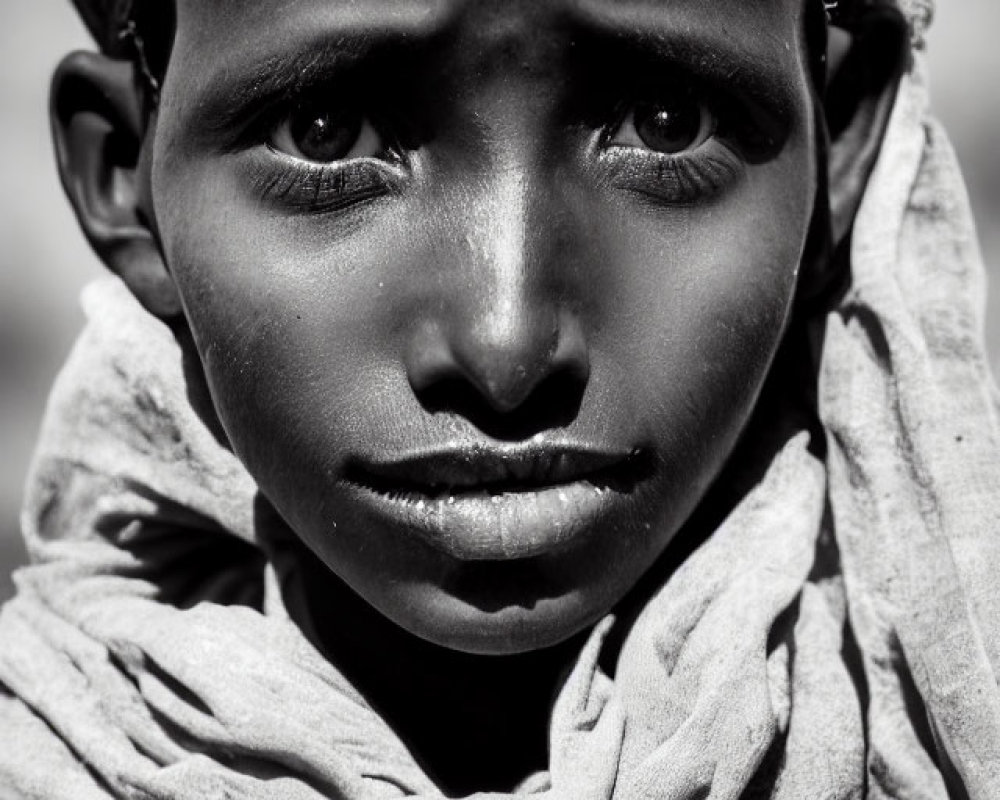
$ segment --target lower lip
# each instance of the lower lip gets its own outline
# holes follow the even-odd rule
[[[531,490],[496,493],[470,492],[429,496],[412,493],[385,493],[360,484],[353,484],[365,503],[380,516],[413,531],[432,546],[459,560],[512,560],[553,553],[576,546],[618,513],[629,500],[631,493],[581,480],[574,482]]]

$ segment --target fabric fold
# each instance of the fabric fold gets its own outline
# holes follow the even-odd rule
[[[997,539],[998,431],[994,392],[982,344],[982,275],[971,217],[954,156],[938,126],[927,121],[927,99],[921,58],[900,89],[885,147],[859,215],[853,239],[851,289],[827,324],[821,379],[820,413],[828,433],[831,501],[844,567],[853,626],[862,651],[871,695],[869,780],[884,797],[948,797],[940,770],[957,769],[970,798],[994,798],[1000,790],[1000,742],[994,643],[1000,623],[996,610]],[[931,727],[911,713],[914,701],[926,704]]]

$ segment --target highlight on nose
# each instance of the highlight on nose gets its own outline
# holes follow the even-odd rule
[[[422,405],[431,413],[450,412],[466,418],[488,435],[506,439],[524,438],[544,430],[569,424],[578,413],[589,376],[589,353],[582,329],[574,314],[553,312],[547,319],[539,315],[494,328],[483,326],[448,331],[440,325],[427,325],[412,341],[406,367],[411,388]]]

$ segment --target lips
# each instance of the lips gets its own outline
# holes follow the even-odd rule
[[[354,462],[347,471],[348,483],[375,517],[413,533],[437,549],[459,560],[519,559],[557,552],[581,543],[598,530],[612,524],[648,471],[648,458],[637,449],[611,449],[575,444],[533,444],[525,445],[484,445],[451,447],[405,454],[397,458]]]

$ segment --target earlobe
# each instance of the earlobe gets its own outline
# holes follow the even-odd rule
[[[142,96],[136,86],[132,64],[94,53],[78,52],[65,57],[57,69],[52,82],[50,112],[57,162],[62,183],[88,241],[107,267],[120,277],[149,311],[164,318],[180,314],[179,296],[154,237],[149,213],[143,209],[143,142],[145,123]]]

